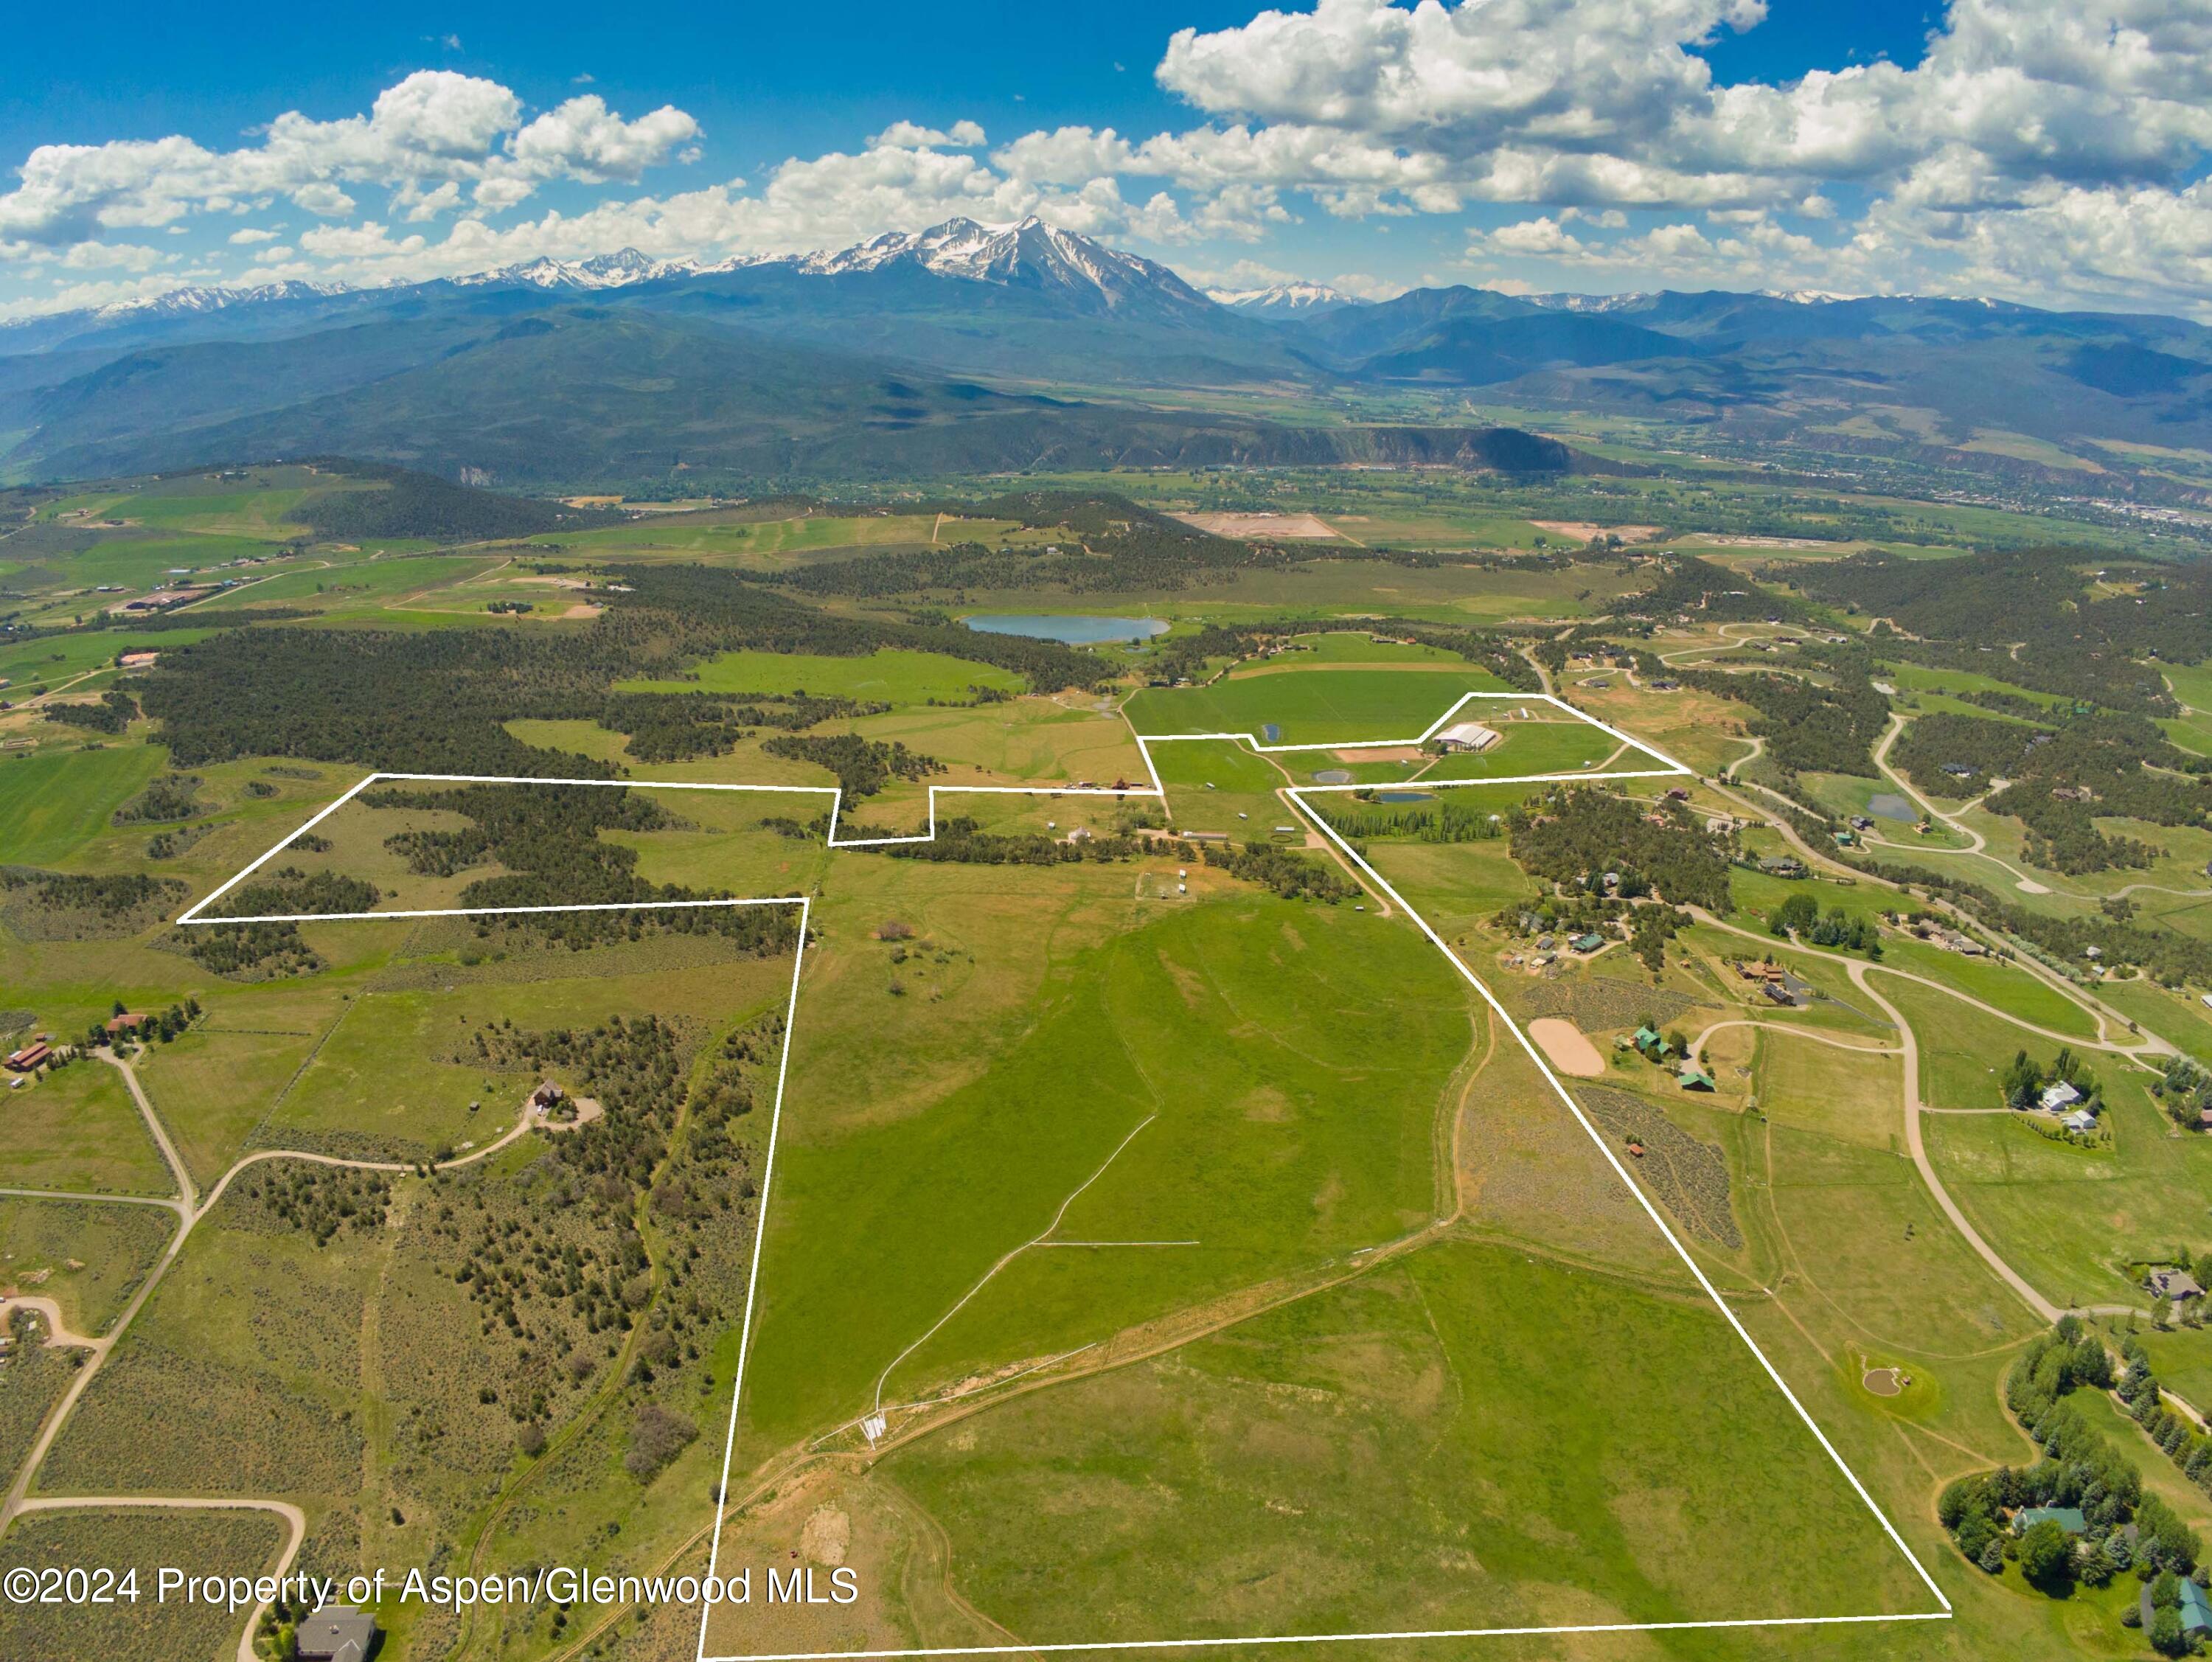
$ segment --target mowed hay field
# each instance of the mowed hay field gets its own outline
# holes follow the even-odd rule
[[[744,1411],[749,1458],[836,1426],[872,1404],[878,1377],[912,1346],[884,1386],[885,1401],[906,1401],[975,1370],[1078,1346],[1175,1308],[1420,1227],[1433,1214],[1435,1123],[1472,1041],[1469,995],[1413,931],[1368,913],[1284,902],[1240,889],[1200,903],[1133,900],[1130,868],[980,871],[850,855],[836,874],[878,892],[817,914],[823,929],[800,999]],[[1066,1202],[1057,1239],[1195,1243],[1148,1249],[1045,1248],[1021,1253],[953,1316],[952,1310],[1000,1259],[1048,1229]],[[887,946],[869,933],[894,919],[917,941]]]
[[[153,746],[120,746],[97,751],[49,751],[0,762],[0,844],[6,863],[52,867],[64,861],[108,827],[109,815],[144,786],[161,766],[165,752]]]
[[[1498,1246],[1451,1240],[1157,1358],[1008,1403],[933,1434],[890,1458],[890,1477],[927,1507],[951,1539],[953,1586],[987,1616],[1034,1641],[1064,1642],[1893,1612],[1929,1609],[1934,1602],[1808,1431],[1714,1311]]]
[[[1139,690],[1127,699],[1124,712],[1139,734],[1245,734],[1263,743],[1285,745],[1412,740],[1429,728],[1467,691],[1509,692],[1512,690],[1490,673],[1470,665],[1434,666],[1425,663],[1392,667],[1271,665],[1243,670],[1206,687]],[[1465,711],[1468,719],[1483,719],[1480,709]],[[1266,734],[1269,724],[1278,727],[1279,737]]]

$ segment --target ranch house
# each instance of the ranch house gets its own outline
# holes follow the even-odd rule
[[[295,1631],[296,1654],[301,1662],[367,1662],[380,1636],[376,1622],[368,1613],[346,1605],[327,1605],[301,1621]]]

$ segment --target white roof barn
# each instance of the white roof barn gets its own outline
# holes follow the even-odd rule
[[[1435,736],[1437,742],[1447,749],[1484,752],[1500,742],[1501,735],[1492,728],[1476,721],[1461,721],[1444,728]]]

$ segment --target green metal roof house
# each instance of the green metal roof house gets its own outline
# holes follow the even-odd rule
[[[2179,1611],[2182,1630],[2185,1633],[2203,1633],[2212,1629],[2212,1602],[2209,1602],[2205,1593],[2194,1580],[2184,1578],[2180,1582]]]
[[[2021,1508],[2013,1515],[2012,1526],[2014,1534],[2021,1534],[2035,1524],[2047,1519],[2057,1523],[2069,1534],[2077,1536],[2086,1533],[2087,1522],[2079,1508],[2036,1507]]]
[[[1687,1090],[1714,1091],[1717,1087],[1716,1081],[1708,1073],[1694,1064],[1686,1063],[1681,1069],[1678,1078],[1679,1087]]]
[[[1593,953],[1601,948],[1606,943],[1604,937],[1595,933],[1587,933],[1575,938],[1570,943],[1573,950],[1578,953]]]

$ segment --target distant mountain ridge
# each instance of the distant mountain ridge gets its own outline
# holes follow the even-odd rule
[[[631,248],[578,260],[536,259],[466,277],[368,289],[305,283],[182,290],[153,300],[0,326],[0,474],[19,478],[218,460],[216,433],[280,454],[351,453],[430,469],[477,465],[465,448],[512,452],[511,436],[471,423],[496,406],[544,435],[533,478],[689,454],[772,474],[848,465],[895,472],[900,445],[935,467],[1045,467],[1161,457],[1252,462],[1305,452],[1262,419],[1191,422],[1188,389],[1241,388],[1274,397],[1379,385],[1482,395],[1522,407],[1616,412],[1699,423],[1740,445],[1795,437],[1815,447],[1996,470],[2045,466],[1976,441],[1990,429],[2070,447],[2106,491],[2114,461],[2099,442],[2212,449],[2212,329],[2170,317],[2053,313],[1988,301],[1699,292],[1522,296],[1469,287],[1423,288],[1374,303],[1309,282],[1204,294],[1166,266],[1033,218],[1003,225],[957,218],[830,251],[703,262],[659,260]],[[763,408],[750,411],[689,375],[682,396],[635,409],[607,343],[620,338],[659,362],[721,361]],[[437,385],[441,405],[427,448],[385,424],[375,401]],[[525,384],[494,387],[436,368],[462,359]],[[2135,470],[2136,485],[2174,495],[2192,487]],[[780,417],[795,435],[780,467],[770,436]],[[909,417],[900,396],[862,388],[928,389]],[[833,443],[839,402],[860,429]],[[1123,409],[1111,415],[1088,389],[1108,387]],[[1382,454],[1428,454],[1431,447],[1407,439]],[[627,334],[580,327],[617,319]]]
[[[1292,319],[1314,316],[1345,307],[1370,304],[1368,301],[1316,282],[1292,280],[1248,289],[1210,289],[1204,292],[1217,303],[1243,314],[1273,319]]]

